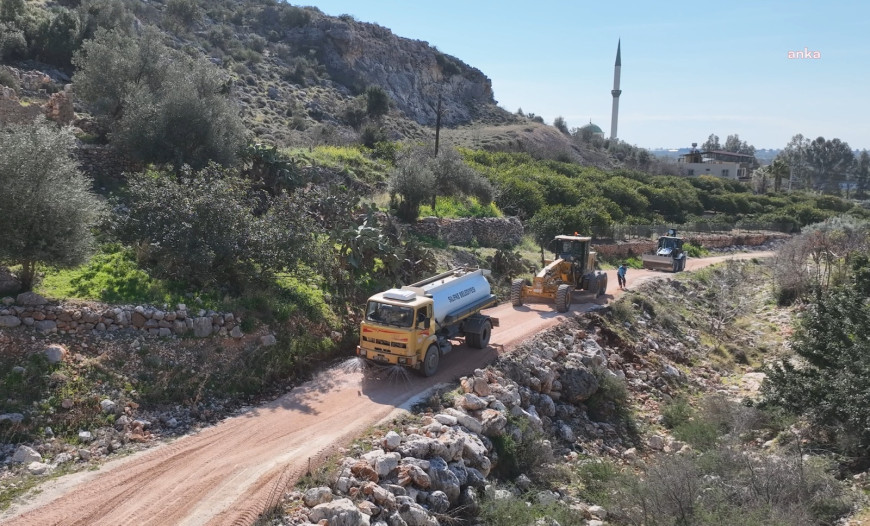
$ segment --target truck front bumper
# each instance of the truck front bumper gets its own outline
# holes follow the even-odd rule
[[[403,356],[376,349],[367,349],[357,345],[356,352],[357,356],[365,359],[372,363],[383,365],[397,365],[418,368],[419,364],[416,356]]]

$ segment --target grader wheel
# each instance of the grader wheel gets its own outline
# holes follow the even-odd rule
[[[511,289],[510,298],[512,306],[523,306],[522,290],[525,282],[521,279],[514,279],[511,284]]]
[[[606,294],[608,282],[608,278],[607,274],[603,273],[599,277],[599,287],[597,291],[596,297],[602,296]]]
[[[571,286],[567,284],[563,284],[558,286],[555,296],[555,307],[558,312],[565,312],[569,310],[571,305],[572,293]]]

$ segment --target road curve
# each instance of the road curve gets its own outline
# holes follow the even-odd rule
[[[282,493],[282,489],[339,448],[437,384],[449,382],[487,364],[528,337],[564,320],[549,304],[532,304],[517,308],[505,303],[486,312],[500,320],[500,326],[493,331],[490,348],[479,350],[459,346],[442,359],[440,371],[430,379],[411,374],[396,374],[395,370],[365,370],[355,358],[330,369],[279,398],[199,432],[104,465],[99,471],[68,475],[44,484],[29,502],[14,506],[0,516],[2,524],[43,526],[52,525],[248,525]],[[590,295],[577,295],[571,313],[584,311],[596,304],[605,304],[620,295],[614,270],[609,272],[607,295],[595,301]],[[728,259],[764,258],[774,255],[770,251],[688,260],[687,270],[693,270]],[[631,269],[627,276],[628,289],[669,273]]]

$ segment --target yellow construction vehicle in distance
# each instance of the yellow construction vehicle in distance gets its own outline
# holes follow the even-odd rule
[[[569,310],[572,302],[572,295],[575,290],[582,290],[593,292],[597,298],[606,293],[608,279],[605,272],[594,270],[596,265],[596,253],[590,250],[591,237],[559,235],[550,243],[556,259],[549,261],[545,259],[543,268],[530,283],[522,279],[513,280],[511,290],[511,301],[514,306],[520,306],[530,298],[534,298],[554,301],[556,310],[561,313]]]

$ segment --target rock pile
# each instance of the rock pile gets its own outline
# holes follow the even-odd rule
[[[16,298],[4,298],[0,307],[0,327],[9,328],[21,326],[30,327],[44,334],[62,333],[69,334],[115,332],[119,331],[142,332],[152,337],[167,337],[190,334],[198,338],[216,335],[238,339],[244,336],[240,324],[241,320],[232,313],[221,313],[209,310],[188,311],[186,304],[179,304],[173,309],[144,306],[105,306],[68,303],[54,306],[44,298],[31,292],[19,294]]]
[[[521,242],[524,232],[521,221],[516,217],[447,219],[442,218],[428,217],[420,220],[410,228],[419,235],[443,241],[449,244],[468,246],[476,244],[485,247],[505,248],[515,246]]]
[[[498,489],[486,479],[500,463],[495,441],[508,439],[516,443],[538,440],[534,447],[542,457],[552,460],[554,454],[576,459],[578,450],[608,454],[621,458],[625,447],[613,424],[593,421],[585,404],[598,394],[607,378],[626,377],[619,354],[602,347],[596,335],[575,327],[551,331],[484,370],[475,370],[473,376],[461,378],[459,393],[454,397],[452,406],[424,415],[419,421],[377,438],[370,452],[342,459],[334,487],[316,487],[295,495],[301,505],[288,524],[310,524],[326,519],[330,525],[433,526],[440,524],[438,517],[445,513],[476,515],[481,499],[522,498],[568,506],[587,518],[590,524],[600,524],[607,512],[599,507],[590,507],[560,492],[545,491],[546,495],[523,495],[522,480],[529,480],[523,475],[518,479],[516,491]],[[636,458],[636,449],[629,454]]]

